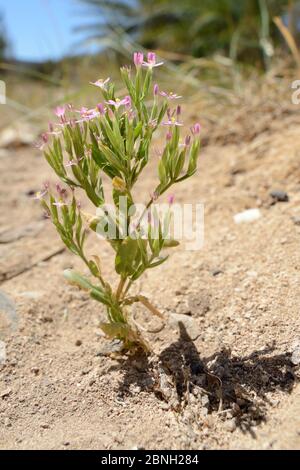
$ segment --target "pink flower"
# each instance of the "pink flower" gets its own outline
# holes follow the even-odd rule
[[[65,167],[68,167],[77,166],[81,160],[83,160],[84,157],[80,157],[82,158],[76,160],[74,159],[70,160],[69,162],[65,164]]]
[[[172,132],[169,131],[166,135],[166,139],[168,142],[171,141],[172,137]]]
[[[103,79],[99,79],[95,82],[90,82],[90,84],[91,84],[102,89],[102,90],[107,88],[106,86],[110,80],[110,78],[108,78],[104,80]]]
[[[47,133],[43,133],[41,136],[42,139],[45,144],[47,144],[49,140],[48,135]]]
[[[200,134],[202,126],[201,128],[201,125],[198,123],[196,123],[191,129],[191,133],[192,131],[193,135],[197,135]]]
[[[55,108],[55,112],[54,110],[56,116],[62,119],[66,116],[65,115],[66,110],[65,106],[59,106]]]
[[[116,100],[108,100],[107,104],[108,104],[115,107],[117,109],[119,109],[120,106],[125,106],[126,108],[130,108],[131,106],[131,100],[130,96],[126,96],[125,98],[121,100],[117,98]]]
[[[67,191],[66,189],[61,187],[59,183],[56,184],[56,189],[61,199],[64,200],[67,198]]]
[[[147,56],[147,62],[144,61],[142,64],[143,66],[151,68],[161,66],[159,65],[163,65],[163,62],[156,63],[156,54],[152,52],[149,52]]]
[[[33,199],[36,200],[40,200],[44,198],[44,197],[47,193],[47,192],[45,189],[44,191],[40,191],[36,193]]]
[[[181,122],[177,121],[175,117],[170,117],[168,120],[168,121],[163,122],[162,125],[165,126],[180,126],[180,127],[184,125]]]
[[[136,67],[140,67],[143,64],[144,60],[144,54],[141,52],[135,52],[133,56],[133,61]]]
[[[105,114],[105,108],[103,104],[102,103],[98,103],[100,104],[97,104],[97,108],[100,114],[103,115]]]
[[[81,109],[77,111],[81,115],[81,119],[75,121],[78,123],[79,123],[92,120],[93,119],[98,116],[99,116],[99,112],[96,108],[94,109],[89,109],[85,107],[82,107]]]
[[[170,100],[174,100],[182,98],[182,96],[175,94],[172,92],[168,93],[163,91],[162,90],[159,94],[164,97],[165,97]]]
[[[169,195],[168,198],[168,204],[171,205],[173,204],[175,200],[175,196],[173,195]]]
[[[41,135],[41,140],[35,143],[34,147],[40,150],[43,150],[47,144],[49,139],[48,137],[48,133],[44,133],[42,134]]]
[[[45,183],[44,184],[42,190],[36,193],[34,197],[34,200],[39,200],[43,199],[46,194],[48,193],[49,187],[49,183],[47,182]]]
[[[167,111],[168,121],[163,122],[162,125],[167,126],[183,126],[183,124],[181,122],[177,121],[176,117],[174,115],[176,114],[178,118],[179,113],[180,115],[181,110],[178,106],[177,108],[171,115],[171,112],[169,108]]]

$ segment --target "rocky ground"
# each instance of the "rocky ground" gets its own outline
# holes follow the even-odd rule
[[[225,116],[226,125],[219,136],[210,131],[215,125],[204,116],[204,143],[197,177],[177,188],[176,197],[177,202],[203,202],[205,207],[205,244],[200,251],[175,250],[167,263],[145,275],[138,288],[147,294],[167,318],[167,325],[160,333],[146,334],[155,351],[151,357],[139,355],[122,357],[105,354],[108,342],[101,334],[98,325],[104,314],[101,305],[89,300],[86,294],[66,284],[61,271],[71,266],[84,271],[80,262],[65,250],[49,222],[43,219],[39,205],[31,197],[51,174],[40,154],[24,143],[15,148],[8,146],[0,151],[0,255],[0,448],[5,449],[164,449],[300,449],[300,387],[299,382],[300,336],[300,174],[299,111],[282,101],[276,114],[267,107],[260,107],[260,126],[255,109],[245,112],[242,119],[240,109]],[[91,248],[100,254],[106,275],[112,276],[112,254],[105,243],[91,238]],[[155,175],[153,163],[135,194],[144,202],[155,185]],[[259,209],[260,218],[252,222],[236,224],[233,217],[238,213],[253,208]],[[135,312],[139,324],[159,326],[141,309]]]

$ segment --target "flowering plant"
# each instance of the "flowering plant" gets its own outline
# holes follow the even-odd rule
[[[134,302],[140,302],[155,315],[163,316],[143,295],[130,295],[131,286],[146,270],[161,265],[169,257],[161,254],[164,249],[178,245],[177,241],[167,237],[171,219],[169,211],[162,219],[154,209],[150,214],[156,200],[172,186],[190,177],[196,172],[200,143],[200,124],[195,124],[191,129],[192,136],[188,135],[180,143],[181,115],[180,105],[171,111],[168,102],[182,98],[176,94],[160,91],[158,84],[152,85],[153,69],[163,63],[157,63],[155,53],[148,53],[146,61],[142,52],[134,53],[135,73],[128,67],[121,68],[121,75],[129,94],[122,99],[116,96],[115,87],[110,80],[98,80],[92,84],[102,91],[103,101],[92,109],[84,108],[77,110],[71,105],[58,107],[55,111],[58,121],[57,125],[50,124],[48,132],[43,134],[41,146],[47,161],[61,181],[54,190],[48,183],[37,196],[56,228],[64,244],[86,264],[95,281],[71,270],[64,271],[68,281],[89,292],[90,296],[107,307],[107,322],[100,324],[107,337],[122,339],[125,349],[136,345],[149,348],[127,310]],[[135,213],[132,189],[149,161],[150,146],[155,132],[162,126],[167,127],[166,140],[158,165],[159,182],[142,214],[132,223]],[[115,290],[103,277],[99,255],[88,257],[85,248],[87,229],[103,235],[113,228],[113,236],[106,237],[115,253],[115,269],[120,278]],[[103,183],[103,174],[111,180],[113,200],[117,216],[107,209]],[[96,215],[85,214],[76,196],[81,189],[97,210]],[[144,223],[145,216],[148,222],[147,229]],[[168,202],[173,203],[173,195]]]

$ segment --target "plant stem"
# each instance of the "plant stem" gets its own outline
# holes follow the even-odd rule
[[[150,208],[154,201],[153,196],[146,206],[140,218],[139,219],[136,229],[139,229],[141,223],[148,209]],[[165,193],[174,183],[174,181],[172,181],[160,192],[159,197]]]
[[[157,316],[163,319],[164,319],[164,316],[159,312],[157,308],[153,306],[147,298],[143,296],[139,295],[138,298],[141,303],[152,313]]]
[[[124,299],[128,292],[131,287],[131,286],[133,282],[132,280],[129,280],[127,287],[126,287],[124,292],[122,296],[122,299]]]
[[[116,295],[116,299],[119,300],[121,296],[124,286],[126,282],[126,278],[122,277],[120,280],[117,290]]]
[[[84,252],[80,253],[80,256],[89,269],[92,275],[96,277],[93,273],[91,270],[89,263],[87,259],[83,253]],[[101,275],[99,274],[97,277],[99,279],[102,286],[103,287],[105,288],[105,282]]]

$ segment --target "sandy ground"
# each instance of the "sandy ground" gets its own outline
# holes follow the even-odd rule
[[[153,356],[118,357],[105,354],[108,342],[100,333],[98,325],[104,314],[102,306],[88,299],[86,294],[66,284],[62,276],[63,269],[73,266],[84,271],[80,262],[64,250],[50,223],[42,218],[40,207],[31,196],[51,174],[42,157],[34,150],[27,147],[2,151],[0,158],[0,224],[1,340],[6,344],[7,360],[0,367],[0,449],[128,449],[135,448],[158,449],[300,449],[300,392],[297,350],[300,346],[300,146],[299,139],[300,121],[296,112],[273,115],[271,124],[265,111],[266,125],[252,133],[256,121],[254,115],[240,123],[241,135],[251,134],[250,138],[205,139],[198,176],[177,188],[177,202],[203,202],[205,206],[205,244],[201,251],[175,250],[167,263],[143,277],[139,286],[168,317],[175,313],[183,316],[183,327],[171,322],[158,334],[149,335],[154,351]],[[92,249],[98,249],[106,274],[112,277],[112,255],[106,244],[91,238]],[[250,208],[260,208],[261,218],[255,222],[236,225],[233,219],[234,214]],[[155,176],[152,165],[136,192],[144,202],[153,188]],[[4,293],[15,304],[18,316],[18,327],[12,332],[4,306]],[[275,202],[269,192],[278,189],[288,192],[289,202]],[[136,312],[140,323],[151,321],[146,313],[141,310]]]

